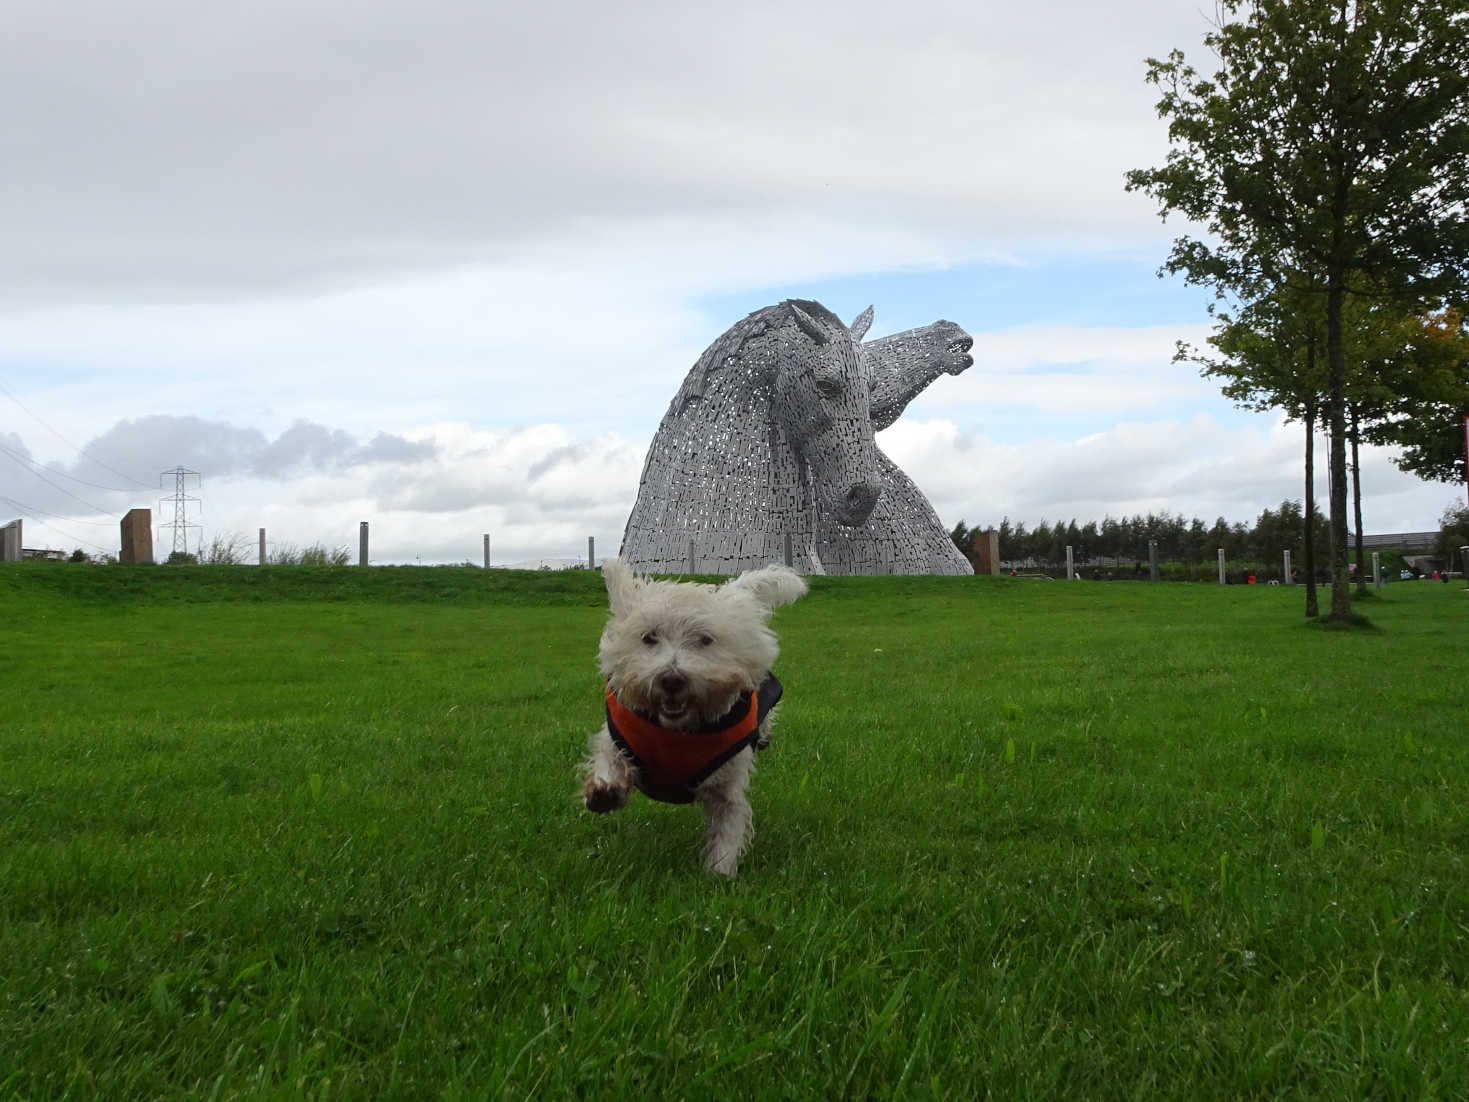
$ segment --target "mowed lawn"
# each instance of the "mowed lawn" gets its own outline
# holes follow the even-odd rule
[[[700,871],[700,812],[641,800],[607,818],[581,811],[574,767],[602,712],[594,649],[605,614],[599,574],[487,574],[467,568],[139,568],[20,564],[0,571],[0,1097],[629,1098],[1469,1098],[1469,598],[1461,584],[1395,583],[1361,606],[1375,630],[1329,631],[1305,624],[1300,589],[974,579],[816,579],[808,598],[776,614],[787,702],[752,789],[758,835],[735,883]]]

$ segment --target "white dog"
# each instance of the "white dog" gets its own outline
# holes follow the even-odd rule
[[[602,814],[623,807],[633,786],[655,800],[678,803],[702,802],[706,816],[705,867],[712,872],[735,876],[740,856],[752,836],[752,815],[746,794],[756,750],[768,744],[774,708],[782,689],[770,671],[779,651],[776,637],[767,625],[772,610],[805,594],[806,582],[785,566],[767,566],[717,586],[642,579],[616,558],[603,565],[611,613],[599,645],[600,668],[606,679],[606,725],[592,736],[583,795],[586,808]]]

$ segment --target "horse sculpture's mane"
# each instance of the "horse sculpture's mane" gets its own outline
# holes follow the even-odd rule
[[[793,306],[836,327],[846,328],[838,317],[821,304],[810,300],[792,299],[754,311],[731,327],[707,348],[687,375],[670,409],[670,413],[680,411],[691,401],[703,397],[712,376],[720,372],[736,368],[745,362],[747,355],[756,349],[746,349],[747,344],[752,346],[774,330],[790,323]],[[762,348],[759,353],[768,351]]]

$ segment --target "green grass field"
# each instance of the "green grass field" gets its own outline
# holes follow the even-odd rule
[[[701,873],[699,810],[646,802],[604,818],[580,810],[574,766],[601,713],[594,647],[606,612],[598,574],[487,574],[469,569],[140,568],[22,564],[0,568],[0,1096],[415,1098],[1469,1098],[1469,597],[1458,584],[1396,583],[1360,606],[1376,628],[1333,633],[1304,623],[1299,589],[971,579],[816,579],[809,598],[777,614],[787,703],[752,790],[758,836],[733,884]]]

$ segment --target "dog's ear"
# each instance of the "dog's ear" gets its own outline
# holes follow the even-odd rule
[[[727,588],[751,592],[767,609],[773,609],[793,602],[807,593],[807,583],[791,569],[782,565],[771,565],[741,575],[725,584]]]
[[[610,558],[603,561],[602,569],[608,594],[610,608],[614,615],[623,613],[635,598],[637,591],[645,584],[636,576],[631,567],[619,558]]]

